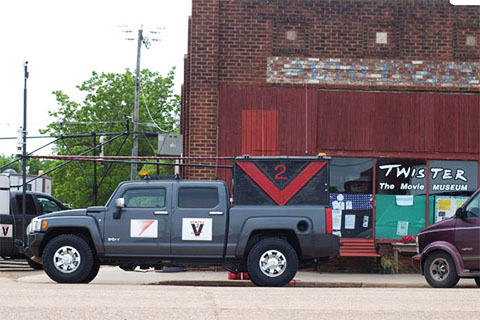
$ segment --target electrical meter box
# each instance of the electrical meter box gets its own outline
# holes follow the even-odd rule
[[[182,155],[183,149],[183,136],[179,134],[158,134],[158,154],[161,155],[179,156]]]
[[[234,158],[234,174],[233,193],[235,205],[276,205],[280,206],[299,205],[318,205],[329,206],[329,157],[253,157],[245,156]]]

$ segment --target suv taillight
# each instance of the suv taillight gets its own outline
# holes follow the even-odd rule
[[[326,232],[328,234],[332,234],[332,209],[330,208],[326,208],[325,210],[325,214]]]

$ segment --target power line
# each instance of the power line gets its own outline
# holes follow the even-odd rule
[[[161,132],[169,134],[170,133],[174,130],[165,130],[160,127],[155,121],[152,116],[147,103],[143,89],[142,83],[140,81],[140,87],[142,94],[143,99],[145,106],[145,107],[150,118],[150,119],[156,128]]]

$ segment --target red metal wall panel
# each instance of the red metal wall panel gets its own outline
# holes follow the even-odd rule
[[[289,155],[312,155],[322,152],[333,155],[380,157],[385,156],[448,159],[461,159],[480,160],[480,94],[460,94],[388,92],[340,91],[327,91],[305,88],[219,86],[218,123],[219,127],[218,148],[218,156],[239,156],[251,147],[242,146],[245,127],[252,132],[262,132],[258,118],[263,113],[264,118],[272,121],[273,114],[278,114],[278,125],[265,120],[263,130],[265,136],[264,147],[268,154]],[[243,110],[257,110],[249,116],[254,116],[258,120],[249,120],[246,113],[242,116]]]
[[[278,110],[242,110],[241,124],[242,128],[242,142],[241,146],[242,154],[257,155],[269,156],[278,154]]]

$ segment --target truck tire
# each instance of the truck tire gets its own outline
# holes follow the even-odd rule
[[[95,262],[90,272],[86,278],[81,282],[84,283],[90,283],[98,274],[100,268],[100,264],[96,262]]]
[[[28,258],[27,257],[27,262],[30,267],[35,270],[43,270],[43,265],[32,260]]]
[[[480,277],[478,277],[474,278],[474,279],[477,286],[478,287],[480,288]]]
[[[288,284],[294,277],[298,269],[298,260],[296,252],[292,246],[287,241],[277,238],[267,238],[258,242],[250,251],[247,258],[247,266],[248,274],[253,283],[258,286],[262,286],[279,287]]]
[[[456,268],[454,263],[452,259],[448,253],[441,251],[437,251],[430,254],[427,258],[425,262],[424,269],[425,278],[429,285],[435,288],[449,288],[454,287],[458,283],[459,279],[456,272]]]
[[[92,250],[87,242],[82,238],[76,235],[70,234],[64,234],[56,237],[49,241],[45,247],[42,258],[45,271],[51,279],[59,283],[84,283],[88,278],[93,276],[95,263]]]

